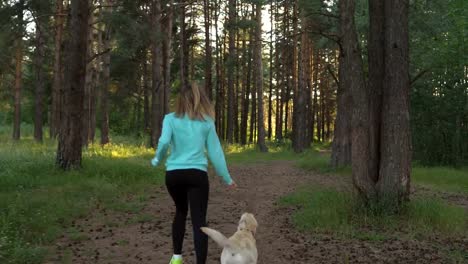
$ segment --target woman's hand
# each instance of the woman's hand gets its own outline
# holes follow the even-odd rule
[[[232,190],[238,189],[237,188],[238,186],[237,185],[233,180],[232,183],[227,187]]]
[[[151,160],[151,164],[153,167],[157,167],[159,163],[159,160],[155,157]]]

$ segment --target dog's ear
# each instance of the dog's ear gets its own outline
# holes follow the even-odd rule
[[[250,230],[255,236],[256,232],[258,224],[253,214],[248,213],[244,213],[246,214],[243,214],[239,223],[239,229],[246,229]]]
[[[254,235],[256,235],[257,227],[258,227],[258,223],[255,218],[251,213],[249,216],[249,226],[248,228],[252,231]]]

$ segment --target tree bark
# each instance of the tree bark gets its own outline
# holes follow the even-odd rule
[[[101,132],[101,145],[105,145],[110,142],[109,135],[109,97],[110,75],[110,66],[111,58],[109,52],[103,55],[103,76],[101,92],[101,122],[100,126]],[[105,25],[103,44],[104,50],[109,50],[111,46],[111,30],[110,25]]]
[[[182,89],[186,89],[188,86],[189,62],[189,54],[188,39],[185,20],[186,18],[186,7],[183,3],[180,8],[180,44],[180,74]]]
[[[65,114],[61,125],[56,162],[59,167],[66,170],[81,167],[82,149],[82,142],[81,133],[83,128],[82,123],[83,103],[86,67],[87,38],[89,28],[88,24],[89,8],[88,1],[71,0],[71,5],[70,38],[67,47],[67,61],[65,75],[65,94],[64,98]]]
[[[368,106],[369,98],[369,93],[364,84],[364,80],[361,54],[354,20],[355,8],[355,2],[352,0],[343,0],[339,2],[340,22],[340,33],[341,43],[340,64],[342,68],[340,79],[341,86],[347,88],[351,91],[353,103],[352,124],[351,145],[353,182],[359,193],[367,200],[375,198],[375,189],[372,183],[368,168],[369,152],[369,110]]]
[[[370,125],[369,129],[370,141],[369,140],[370,148],[369,172],[375,184],[378,180],[379,176],[380,148],[380,144],[381,134],[380,130],[381,126],[382,108],[382,96],[385,73],[385,60],[384,56],[385,44],[385,30],[384,26],[385,20],[384,5],[384,1],[380,0],[369,0],[369,29],[368,52],[368,56],[369,74],[368,83],[370,95],[369,108],[370,106]]]
[[[228,57],[226,65],[227,71],[228,92],[227,97],[228,106],[227,113],[227,126],[226,135],[228,143],[234,143],[234,125],[235,119],[234,115],[235,99],[235,93],[234,89],[235,75],[234,77],[235,69],[236,54],[235,43],[236,19],[236,0],[229,0],[229,15],[227,27],[229,34],[229,44]]]
[[[64,18],[65,16],[64,11],[63,0],[57,0],[56,3],[55,28],[55,41],[54,45],[55,49],[54,56],[53,79],[52,90],[52,97],[50,119],[49,125],[50,133],[50,138],[56,138],[58,133],[58,129],[60,126],[61,114],[60,116],[62,105],[61,107],[62,89],[62,52],[63,36]]]
[[[152,29],[154,33],[151,40],[152,42],[151,46],[152,54],[152,95],[151,114],[152,112],[151,121],[152,126],[151,139],[151,147],[156,148],[157,143],[161,133],[164,108],[164,93],[162,73],[162,45],[161,10],[161,4],[160,0],[153,0],[152,5],[152,12],[151,16],[152,20]],[[188,86],[184,86],[185,89]]]
[[[14,99],[14,117],[13,134],[12,136],[13,140],[19,140],[21,132],[20,133],[21,121],[21,104],[22,82],[23,77],[22,72],[23,62],[22,64],[23,56],[23,52],[24,16],[25,0],[20,0],[18,3],[18,12],[17,16],[18,22],[18,35],[16,40],[15,71]]]
[[[205,40],[205,88],[206,92],[210,99],[211,100],[213,99],[212,88],[212,50],[210,36],[210,29],[211,25],[210,16],[211,9],[210,8],[210,1],[208,0],[204,0],[204,6]]]
[[[262,6],[259,2],[256,5],[256,15],[255,48],[254,50],[255,74],[257,94],[257,130],[258,128],[257,143],[259,148],[261,152],[267,152],[268,150],[265,141],[264,113],[263,104],[263,74],[262,51]]]
[[[94,55],[93,42],[94,44],[94,35],[93,28],[90,26],[88,33],[88,43],[87,60],[85,82],[84,100],[83,123],[83,127],[82,136],[83,146],[87,146],[89,142],[89,138],[91,127],[91,111],[94,98],[92,96],[94,88],[95,90],[94,74],[95,70],[94,63],[90,60]],[[93,25],[94,23],[94,14],[90,14],[88,24]],[[89,0],[90,6],[93,6],[93,1]]]
[[[143,103],[144,127],[145,131],[147,132],[151,131],[150,110],[150,77],[149,79],[150,74],[148,68],[148,55],[146,50],[145,50],[143,66],[143,81],[144,85],[143,89],[144,89],[143,93],[144,99],[143,98]]]
[[[319,64],[320,60],[319,59],[319,53],[318,49],[314,49],[313,62],[313,73],[312,78],[313,94],[312,99],[311,128],[310,126],[311,131],[311,135],[310,141],[313,143],[315,140],[315,130],[316,126],[315,125],[317,120],[318,104],[318,84]],[[317,127],[318,129],[318,124]]]
[[[411,160],[411,142],[409,112],[410,98],[409,93],[410,89],[409,70],[409,36],[408,13],[409,0],[390,0],[385,2],[385,75],[383,89],[382,112],[380,174],[379,181],[377,185],[381,201],[388,202],[388,206],[394,206],[397,208],[404,201],[409,200],[410,186]]]
[[[44,70],[44,59],[46,55],[45,48],[45,40],[44,38],[42,20],[36,24],[36,50],[35,77],[36,81],[35,86],[36,86],[35,95],[35,105],[34,128],[34,139],[38,142],[43,142],[43,118],[44,102],[45,84],[46,78]]]
[[[307,66],[307,51],[309,47],[308,44],[308,35],[304,32],[301,39],[300,56],[300,62],[298,70],[299,74],[299,84],[294,95],[295,99],[294,110],[294,123],[293,134],[294,132],[293,141],[293,149],[296,153],[300,153],[304,151],[307,147],[306,133],[307,131],[307,122],[305,122],[307,114],[307,87],[306,75],[305,71]],[[307,22],[305,16],[302,17],[303,28],[306,28]]]
[[[171,66],[172,58],[171,54],[172,42],[173,18],[174,14],[173,4],[173,0],[169,0],[169,6],[166,11],[166,16],[165,20],[164,27],[165,36],[163,42],[163,64],[164,86],[164,112],[165,114],[169,113],[169,101],[171,90]],[[211,83],[211,76],[210,81]]]
[[[273,96],[273,75],[274,71],[273,62],[273,53],[274,55],[273,49],[274,21],[273,4],[273,0],[270,0],[270,20],[271,30],[270,34],[269,53],[269,85],[268,106],[268,139],[271,140],[272,136],[272,130],[273,130],[272,126],[273,104],[272,100]]]
[[[248,119],[249,105],[250,83],[250,72],[247,65],[251,65],[250,44],[251,46],[250,39],[250,35],[251,37],[250,31],[245,30],[249,36],[249,46],[247,45],[245,37],[242,42],[242,48],[243,52],[242,61],[242,68],[247,70],[243,70],[244,75],[243,78],[243,86],[242,84],[243,89],[241,97],[242,100],[241,111],[240,138],[241,145],[247,145],[247,131]]]
[[[216,48],[216,98],[215,102],[216,123],[216,127],[217,131],[220,135],[220,138],[223,138],[221,132],[223,124],[222,123],[222,110],[223,106],[222,87],[222,48],[219,33],[218,26],[220,11],[220,1],[216,0],[215,3],[215,21],[214,26],[215,24]]]
[[[339,80],[340,78],[337,94],[337,114],[335,122],[334,139],[333,139],[331,159],[331,167],[336,168],[346,166],[351,164],[351,133],[352,103],[351,93],[349,79],[349,70],[344,62],[344,53],[342,57],[340,54],[339,73]]]

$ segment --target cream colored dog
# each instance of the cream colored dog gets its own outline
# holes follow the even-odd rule
[[[202,231],[214,240],[217,244],[223,248],[221,256],[221,264],[257,264],[258,254],[256,244],[255,235],[258,224],[253,214],[244,213],[240,219],[237,232],[228,239],[224,235],[217,231],[203,226]]]

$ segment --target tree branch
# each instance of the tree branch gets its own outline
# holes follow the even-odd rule
[[[421,71],[415,76],[415,77],[411,79],[410,84],[411,85],[412,85],[420,78],[428,72],[428,70],[426,69]]]
[[[336,75],[331,68],[331,64],[328,64],[327,67],[327,69],[333,78],[338,87],[340,86],[340,84],[338,78],[337,79]]]
[[[109,49],[107,49],[101,52],[95,54],[91,57],[88,59],[87,63],[90,63],[97,58],[111,51],[110,47]]]

